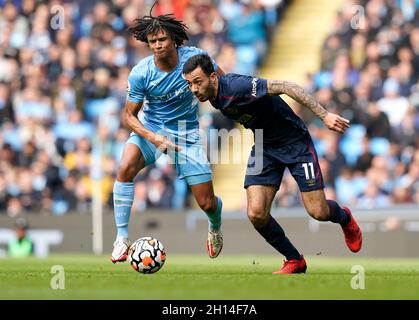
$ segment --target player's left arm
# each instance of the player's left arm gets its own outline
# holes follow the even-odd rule
[[[310,109],[315,115],[319,117],[330,130],[336,131],[340,133],[344,133],[346,129],[350,127],[348,120],[336,114],[327,111],[312,95],[307,92],[300,86],[292,82],[287,81],[275,80],[268,80],[267,83],[268,90],[268,94],[272,95],[276,95],[285,94],[299,103]]]

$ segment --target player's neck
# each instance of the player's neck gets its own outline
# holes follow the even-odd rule
[[[154,56],[154,62],[157,67],[161,70],[165,72],[170,72],[175,69],[178,64],[179,60],[179,56],[176,48],[173,54],[168,55],[165,57],[158,59]]]

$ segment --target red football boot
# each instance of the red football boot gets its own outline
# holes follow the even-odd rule
[[[362,246],[362,234],[361,230],[358,225],[350,210],[346,207],[342,208],[349,214],[351,219],[349,223],[345,226],[341,226],[345,237],[345,241],[348,247],[353,253],[359,252]]]
[[[284,260],[284,263],[280,270],[274,272],[271,274],[286,274],[301,273],[305,273],[307,268],[306,262],[302,254],[301,256],[301,260],[294,259],[292,260]]]

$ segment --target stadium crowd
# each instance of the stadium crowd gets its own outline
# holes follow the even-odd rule
[[[119,159],[129,132],[120,126],[119,114],[124,104],[128,74],[135,64],[150,53],[147,47],[130,36],[126,30],[135,18],[148,14],[154,1],[146,0],[70,1],[0,0],[0,211],[14,217],[23,212],[61,215],[73,210],[81,214],[90,212],[93,185],[96,180],[101,180],[103,201],[107,206],[112,207],[112,188]],[[189,27],[190,45],[201,47],[211,55],[226,72],[254,74],[267,52],[270,35],[278,20],[281,10],[286,2],[282,0],[192,0],[159,0],[153,12],[154,15],[172,13]],[[136,180],[134,210],[138,212],[151,207],[181,209],[187,206],[188,188],[183,180],[179,180],[167,158],[162,157],[156,164],[145,169]],[[216,114],[209,114],[202,110],[202,121],[207,128],[232,127],[231,123]]]
[[[315,74],[307,74],[305,88],[314,94],[327,109],[351,120],[351,127],[342,137],[324,128],[322,124],[303,108],[296,106],[299,113],[309,125],[319,156],[326,187],[326,195],[350,206],[361,208],[381,208],[396,204],[419,203],[419,0],[364,0],[351,1],[340,10],[335,19],[333,29],[325,41],[321,51],[321,70]],[[296,184],[292,180],[292,176],[288,175],[276,199],[276,206],[295,206],[300,205]]]

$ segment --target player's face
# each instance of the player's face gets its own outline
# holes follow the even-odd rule
[[[198,67],[189,74],[185,74],[185,78],[188,82],[189,88],[192,92],[198,99],[199,101],[203,102],[209,100],[213,100],[215,97],[215,85],[217,76],[213,72],[209,77],[204,73],[200,67]]]
[[[150,49],[153,53],[156,58],[159,59],[163,59],[169,56],[175,52],[176,51],[176,47],[174,42],[170,37],[165,30],[161,29],[157,34],[151,34],[147,35],[148,44]]]

